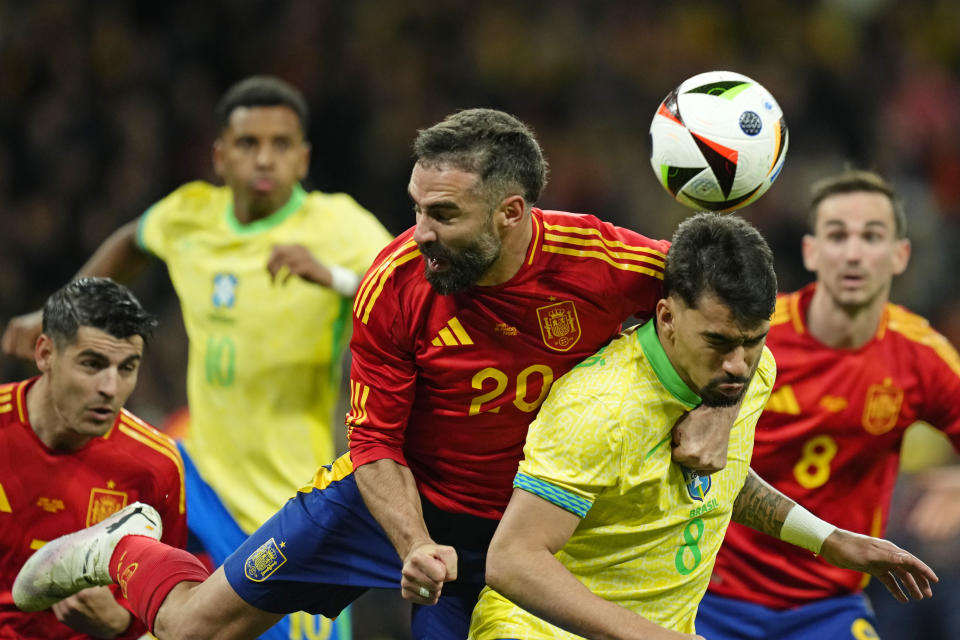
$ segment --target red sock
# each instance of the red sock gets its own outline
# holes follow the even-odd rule
[[[122,538],[113,552],[109,567],[110,577],[120,586],[122,594],[128,601],[134,613],[152,631],[158,610],[171,590],[179,583],[187,581],[203,582],[211,573],[192,553],[172,547],[145,536],[129,535]]]

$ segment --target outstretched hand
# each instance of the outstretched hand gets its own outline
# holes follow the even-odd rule
[[[33,361],[35,354],[35,347],[37,339],[42,331],[42,309],[12,318],[7,325],[0,340],[0,345],[4,354]]]
[[[866,536],[843,530],[837,529],[824,540],[820,555],[828,562],[836,566],[868,573],[878,579],[899,602],[908,602],[911,597],[916,600],[932,597],[932,583],[938,582],[938,578],[932,569],[916,557],[887,540]]]
[[[441,594],[443,583],[457,579],[457,555],[454,547],[428,542],[413,546],[404,559],[401,582],[402,598],[416,604],[436,604]]]
[[[305,246],[297,244],[279,244],[273,246],[267,265],[272,280],[284,285],[294,275],[313,283],[328,287],[332,286],[332,274],[330,270],[316,259],[313,255]]]

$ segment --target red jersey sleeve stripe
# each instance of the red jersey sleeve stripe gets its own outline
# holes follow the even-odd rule
[[[804,319],[804,315],[800,309],[800,303],[801,297],[799,292],[794,292],[789,296],[788,301],[789,317],[797,334],[802,334],[805,332]]]
[[[120,416],[121,422],[141,432],[159,445],[164,446],[173,452],[179,454],[176,444],[174,439],[157,430],[134,415],[125,410],[121,410]]]
[[[543,250],[554,253],[589,258],[599,259],[620,270],[639,272],[662,280],[663,276],[662,271],[655,269],[631,263],[618,262],[613,259],[606,253],[595,251],[569,249],[550,245],[544,245]]]
[[[960,377],[960,356],[955,349],[946,338],[931,327],[927,320],[900,307],[891,304],[887,306],[887,318],[886,328],[903,336],[908,340],[918,343],[930,348],[951,370],[956,376]]]
[[[185,482],[183,465],[178,455],[173,452],[168,448],[160,444],[141,430],[125,422],[121,422],[119,429],[121,433],[160,453],[170,459],[175,465],[177,469],[180,483],[179,509],[179,513],[185,513]]]
[[[538,244],[540,240],[541,230],[540,222],[536,216],[532,216],[533,237],[530,246],[529,255],[527,261],[527,265],[532,265],[536,256]]]
[[[351,380],[351,410],[346,419],[348,426],[352,427],[362,423],[367,419],[366,403],[370,391],[370,387],[361,383]]]
[[[398,256],[409,250],[417,244],[411,240],[411,241],[404,243],[388,256],[381,261],[376,267],[370,270],[362,282],[356,295],[353,310],[354,314],[359,315],[371,291],[384,273]]]
[[[777,298],[775,309],[770,321],[772,326],[777,326],[791,321],[790,297],[786,296],[782,296]]]
[[[634,245],[630,245],[618,240],[612,240],[604,236],[600,229],[589,227],[572,227],[568,226],[554,225],[544,222],[545,234],[545,240],[562,238],[559,234],[572,234],[578,236],[596,236],[601,243],[610,248],[622,248],[629,251],[642,253],[652,255],[662,260],[665,258],[665,254],[651,247],[647,247]]]
[[[587,247],[592,247],[602,250],[614,259],[631,260],[647,263],[663,269],[665,264],[663,254],[654,250],[645,251],[639,247],[633,247],[617,241],[613,242],[600,238],[581,238],[551,234],[546,234],[544,240],[564,244]],[[617,245],[627,251],[616,251]],[[650,253],[656,254],[651,256]]]
[[[26,380],[19,383],[16,388],[15,397],[19,421],[23,424],[27,423],[26,409],[25,392],[26,387],[29,380]]]
[[[411,260],[420,256],[421,254],[418,247],[406,254],[400,256],[391,262],[380,277],[376,288],[373,292],[363,311],[361,322],[367,324],[372,310],[386,282],[396,268]]]

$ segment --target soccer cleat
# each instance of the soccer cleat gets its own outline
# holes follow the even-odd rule
[[[14,602],[22,611],[39,611],[86,588],[111,584],[108,568],[112,554],[120,540],[127,535],[141,535],[160,540],[163,525],[157,511],[146,503],[134,502],[95,525],[49,541],[29,558],[17,575],[12,590]]]

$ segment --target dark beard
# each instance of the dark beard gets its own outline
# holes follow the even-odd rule
[[[728,407],[736,405],[742,398],[747,388],[736,397],[727,396],[719,393],[705,392],[701,390],[702,405],[709,407]]]
[[[438,272],[431,271],[425,262],[424,266],[426,279],[440,295],[448,295],[464,291],[475,285],[476,283],[499,258],[501,247],[495,235],[489,233],[478,239],[476,243],[459,251],[454,251],[435,242],[419,246],[424,258],[433,258],[445,260],[449,266],[446,271]]]
[[[752,378],[752,373],[749,378],[728,378],[712,382],[699,390],[698,394],[702,400],[702,404],[708,407],[726,407],[733,406],[740,402],[749,387],[749,383]],[[743,383],[744,387],[740,394],[734,397],[713,391],[712,386],[727,383]]]

